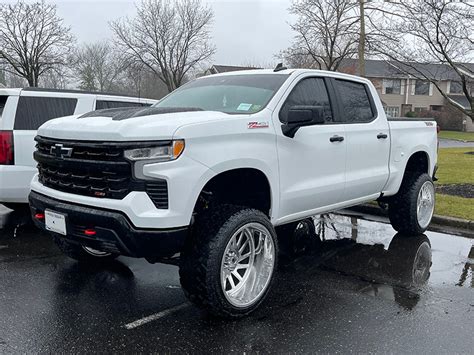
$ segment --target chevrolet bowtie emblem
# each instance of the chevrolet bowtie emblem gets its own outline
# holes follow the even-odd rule
[[[50,154],[53,155],[54,155],[59,158],[71,157],[73,149],[74,148],[66,148],[62,145],[64,144],[54,144],[50,149]]]

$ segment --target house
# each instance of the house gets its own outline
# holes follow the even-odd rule
[[[417,79],[412,75],[407,75],[406,71],[416,73],[412,68],[405,71],[399,70],[396,64],[380,60],[366,60],[365,75],[375,86],[384,106],[387,115],[394,117],[406,116],[409,112],[414,115],[423,115],[430,111],[446,112],[451,118],[450,122],[445,122],[445,128],[459,130],[463,129],[473,131],[474,127],[471,119],[452,107],[431,82]],[[457,75],[450,66],[439,64],[415,64],[416,71],[422,72],[428,77],[435,79],[443,92],[450,98],[467,108],[471,107],[463,92]],[[358,59],[347,59],[339,70],[347,73],[358,74]],[[467,63],[467,67],[474,72],[474,63]],[[474,86],[470,89],[474,91]],[[465,123],[463,128],[463,120]]]

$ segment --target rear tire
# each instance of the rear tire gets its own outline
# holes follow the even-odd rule
[[[394,229],[405,234],[413,234],[417,235],[426,231],[432,218],[435,204],[435,189],[431,177],[425,173],[420,175],[413,175],[404,177],[399,192],[394,196],[390,198],[388,211],[391,224]]]
[[[388,248],[387,263],[387,273],[391,275],[395,285],[410,289],[413,288],[419,288],[427,282],[430,276],[430,270],[432,263],[432,257],[431,244],[429,240],[423,233],[416,236],[408,236],[397,233],[392,240]]]
[[[90,263],[109,262],[113,260],[119,256],[116,254],[108,253],[100,251],[73,243],[59,237],[54,237],[54,240],[59,249],[67,256],[82,263]]]
[[[277,265],[278,245],[275,231],[267,216],[258,210],[230,205],[217,206],[211,211],[198,217],[189,238],[181,255],[180,274],[181,285],[187,298],[199,307],[208,310],[212,315],[228,318],[236,318],[244,316],[257,309],[266,297],[271,287]]]

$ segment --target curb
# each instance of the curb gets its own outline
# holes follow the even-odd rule
[[[458,218],[438,215],[434,215],[431,222],[430,229],[437,230],[451,230],[455,229],[455,232],[460,233],[464,236],[470,238],[474,238],[474,221],[466,220]],[[380,207],[369,204],[361,204],[363,205],[354,206],[347,209],[357,212],[379,216],[388,217],[387,211],[381,209]]]

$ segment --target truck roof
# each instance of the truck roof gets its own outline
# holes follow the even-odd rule
[[[244,75],[258,75],[262,74],[283,75],[289,75],[293,74],[297,75],[301,74],[314,73],[314,75],[319,75],[326,76],[343,79],[363,82],[367,83],[371,82],[367,79],[359,76],[343,73],[331,71],[315,69],[288,69],[280,70],[276,72],[272,69],[252,69],[250,70],[245,70],[229,72],[214,74],[211,76],[221,76]],[[206,76],[199,78],[200,79]]]

